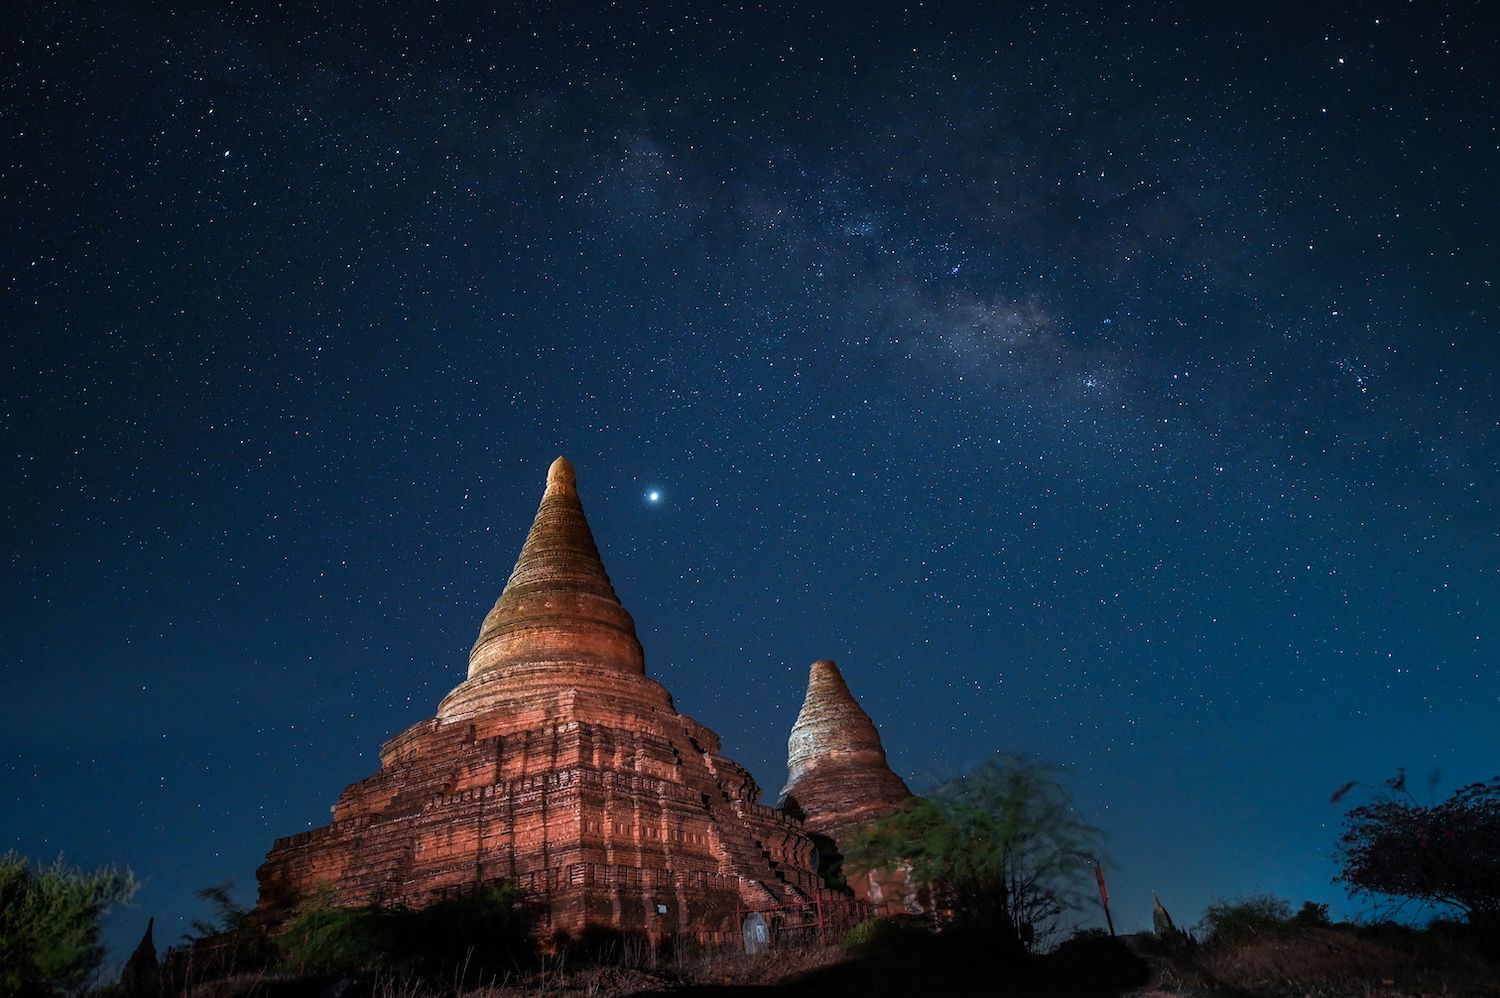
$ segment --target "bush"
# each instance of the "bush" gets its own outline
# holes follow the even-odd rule
[[[1121,945],[1117,939],[1111,936],[1103,929],[1095,927],[1076,929],[1070,937],[1059,944],[1050,955],[1056,961],[1076,960],[1087,961],[1098,959],[1101,954],[1110,958],[1119,952]]]
[[[519,893],[508,885],[496,885],[468,892],[424,908],[386,907],[336,908],[322,902],[298,915],[279,939],[284,961],[299,972],[348,973],[379,970],[434,981],[475,980],[509,971],[531,958],[527,919],[519,904]]]
[[[1298,928],[1329,928],[1332,924],[1328,916],[1328,905],[1324,903],[1317,903],[1310,901],[1304,901],[1303,905],[1289,921],[1289,927]]]
[[[200,889],[196,895],[208,904],[213,912],[212,918],[193,920],[191,932],[183,938],[193,946],[195,972],[211,979],[264,970],[275,961],[275,948],[261,923],[256,920],[252,909],[234,900],[232,893],[235,884],[229,882]]]
[[[1078,929],[1044,958],[1049,975],[1061,984],[1069,985],[1065,991],[1060,988],[1055,993],[1082,994],[1114,994],[1146,984],[1150,979],[1150,965],[1123,941],[1112,936],[1100,928]]]
[[[906,940],[931,938],[931,930],[926,926],[906,917],[878,916],[848,930],[841,942],[845,947],[882,946]]]
[[[388,963],[390,946],[394,942],[392,920],[388,912],[377,907],[347,909],[318,906],[303,912],[290,924],[278,941],[284,963],[300,973],[346,973],[381,967]]]
[[[47,867],[37,867],[13,851],[0,856],[0,996],[28,996],[77,990],[102,962],[104,951],[98,940],[102,916],[112,905],[128,901],[139,885],[130,871],[104,867],[90,873],[68,866],[60,859]]]
[[[1217,901],[1209,905],[1199,925],[1199,934],[1208,946],[1223,947],[1238,945],[1258,937],[1278,935],[1284,931],[1292,920],[1291,906],[1287,901],[1268,894],[1260,894],[1233,901]]]

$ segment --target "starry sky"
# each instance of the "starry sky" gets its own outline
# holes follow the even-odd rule
[[[252,902],[255,869],[275,837],[324,823],[341,787],[376,770],[381,740],[426,717],[465,674],[467,651],[517,556],[554,456],[569,456],[606,565],[642,636],[649,670],[775,797],[810,661],[831,656],[882,731],[893,767],[918,789],[1004,750],[1065,765],[1082,815],[1107,831],[1112,902],[1120,929],[1149,928],[1151,890],[1186,924],[1212,899],[1263,890],[1359,913],[1332,880],[1340,814],[1329,793],[1406,767],[1431,797],[1496,773],[1500,746],[1500,378],[1495,17],[1478,2],[1235,5],[1093,4],[670,6],[136,2],[37,0],[0,9],[0,427],[5,558],[0,577],[0,850],[133,867],[146,886],[108,930],[120,956],[154,914],[164,943],[206,913],[192,892],[229,879]]]

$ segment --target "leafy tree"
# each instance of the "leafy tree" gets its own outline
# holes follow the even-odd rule
[[[1057,930],[1061,916],[1081,903],[1101,838],[1099,830],[1079,819],[1055,768],[1033,760],[1004,756],[989,761],[974,773],[944,782],[897,812],[877,820],[850,844],[845,864],[860,870],[910,868],[913,880],[933,885],[937,897],[956,923],[987,930],[999,927],[1008,946],[1036,949]]]
[[[1337,880],[1346,883],[1352,895],[1377,895],[1455,908],[1464,913],[1473,927],[1492,942],[1500,942],[1500,777],[1461,788],[1449,798],[1434,805],[1419,805],[1406,790],[1403,773],[1386,782],[1384,795],[1347,813],[1340,847],[1344,867]]]
[[[36,866],[12,851],[0,857],[0,996],[23,998],[77,991],[101,962],[105,952],[99,941],[101,918],[113,904],[127,902],[139,885],[130,871],[105,867],[90,873],[67,865],[60,859],[46,867]]]

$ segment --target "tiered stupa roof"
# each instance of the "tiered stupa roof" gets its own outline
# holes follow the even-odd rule
[[[857,704],[835,662],[825,659],[812,663],[805,700],[788,740],[788,780],[781,796],[781,805],[803,814],[808,831],[837,838],[842,831],[893,811],[913,795],[903,780],[890,769],[878,731],[866,712]]]
[[[500,598],[484,620],[469,659],[468,678],[446,697],[438,711],[445,720],[467,715],[521,695],[569,689],[597,690],[653,707],[672,709],[671,697],[663,687],[645,678],[644,654],[631,616],[621,603],[604,568],[577,491],[574,470],[565,457],[558,457],[549,468],[545,492],[526,540]]]
[[[385,742],[379,772],[344,789],[329,825],[277,840],[259,871],[261,916],[274,923],[322,892],[336,905],[424,904],[449,892],[500,880],[514,882],[533,899],[544,933],[574,934],[599,929],[721,940],[738,933],[740,911],[808,901],[824,890],[813,868],[814,846],[797,821],[759,802],[760,789],[747,771],[721,754],[717,734],[676,711],[665,688],[645,676],[642,647],[604,569],[566,459],[552,463],[540,507],[503,593],[482,624],[465,679],[444,699],[435,715]]]

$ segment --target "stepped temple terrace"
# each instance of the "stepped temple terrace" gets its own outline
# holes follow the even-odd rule
[[[722,754],[718,735],[675,709],[669,692],[646,675],[642,646],[601,562],[567,459],[557,458],[548,472],[545,494],[505,590],[482,624],[465,679],[442,700],[435,715],[385,742],[378,773],[343,790],[329,825],[277,840],[259,871],[259,914],[272,924],[316,897],[340,906],[427,903],[477,885],[507,880],[522,889],[539,916],[538,935],[561,939],[600,930],[715,941],[739,936],[745,913],[838,904],[817,875],[819,851],[911,795],[889,768],[875,726],[857,705],[833,662],[817,661],[789,744],[789,779],[780,808],[764,806],[752,775]],[[855,894],[886,910],[915,902],[901,896],[899,875],[856,878]]]

